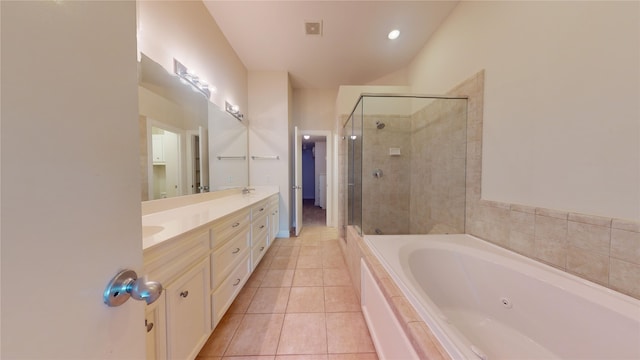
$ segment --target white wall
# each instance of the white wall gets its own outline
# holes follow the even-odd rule
[[[288,73],[283,71],[257,71],[249,73],[249,96],[250,104],[248,116],[251,125],[249,129],[249,156],[279,156],[278,160],[249,160],[250,185],[254,186],[273,185],[279,186],[280,192],[280,230],[279,237],[288,237],[290,224],[290,181],[289,172],[290,166],[289,145],[290,110],[290,87]]]
[[[248,107],[247,90],[247,70],[234,51],[203,3],[199,1],[138,1],[138,49],[173,74],[173,58],[177,59],[189,69],[199,75],[204,80],[217,88],[217,92],[212,95],[210,100],[224,110],[225,100],[239,106],[241,112],[245,112]]]
[[[409,67],[411,86],[416,93],[443,93],[482,69],[486,69],[484,116],[482,194],[483,199],[573,211],[588,214],[631,219],[640,219],[640,111],[638,104],[640,97],[640,3],[636,2],[461,2]]]

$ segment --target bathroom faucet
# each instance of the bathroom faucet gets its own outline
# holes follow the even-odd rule
[[[249,191],[253,191],[256,189],[254,188],[244,187],[242,190],[242,194],[248,194],[251,192]]]

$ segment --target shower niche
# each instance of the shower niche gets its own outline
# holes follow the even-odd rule
[[[363,234],[428,234],[465,233],[465,228],[467,99],[463,97],[445,97],[412,95],[362,94],[344,125],[344,132],[347,143],[345,173],[347,201],[345,215],[346,224],[353,225]]]

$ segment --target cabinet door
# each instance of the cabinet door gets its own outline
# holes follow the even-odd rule
[[[152,134],[152,150],[153,162],[156,163],[164,163],[165,161],[164,146],[164,140],[163,135],[154,134],[153,136]]]
[[[163,293],[157,301],[146,307],[145,316],[145,326],[147,330],[146,343],[146,360],[164,360],[167,358],[166,353],[166,321],[165,314],[166,310],[165,299],[165,293]]]
[[[206,341],[211,332],[211,323],[209,290],[209,266],[206,258],[200,262],[180,277],[166,289],[167,303],[168,354],[170,359],[194,359]]]

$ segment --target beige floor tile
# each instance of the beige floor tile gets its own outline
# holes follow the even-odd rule
[[[377,354],[375,353],[356,353],[354,354],[329,354],[328,356],[328,360],[378,360]]]
[[[260,313],[264,314],[277,313],[284,313],[287,307],[290,289],[289,287],[260,287],[257,291],[247,310],[247,313]]]
[[[222,356],[232,339],[243,318],[243,314],[231,314],[227,313],[216,327],[213,333],[203,347],[199,354],[201,356]]]
[[[364,353],[375,352],[364,318],[361,313],[355,312],[349,312],[347,313],[326,313],[327,330],[328,352],[333,354],[340,353]]]
[[[261,283],[259,287],[286,287],[291,286],[292,281],[294,272],[294,270],[268,270]]]
[[[329,268],[324,268],[323,271],[323,280],[324,286],[352,286],[351,282],[350,277],[346,268],[337,269]]]
[[[224,357],[220,359],[222,360],[274,360],[276,356],[234,356],[230,357]]]
[[[300,251],[300,246],[283,246],[279,248],[278,248],[276,252],[276,257],[294,256],[298,256],[298,255]]]
[[[328,355],[326,354],[316,354],[314,355],[279,355],[275,357],[275,360],[328,360]]]
[[[198,355],[196,358],[196,360],[220,360],[224,359],[222,357],[212,356]]]
[[[299,246],[302,240],[299,238],[292,237],[290,238],[278,238],[274,244],[278,244],[280,248],[281,247],[294,246]]]
[[[352,286],[342,286],[340,287],[324,287],[325,303],[325,312],[357,312],[361,311],[361,305]]]
[[[346,268],[346,264],[343,257],[341,253],[339,254],[328,254],[326,253],[322,255],[322,264],[323,268]]]
[[[246,313],[247,310],[258,288],[256,287],[251,287],[245,286],[239,293],[235,300],[232,303],[227,313],[233,314],[234,313]]]
[[[319,256],[302,256],[302,255],[298,257],[297,266],[298,269],[321,269],[323,266],[322,258]]]
[[[321,313],[297,313],[295,314],[286,314],[285,317],[277,350],[277,355],[290,354],[327,354],[327,336],[325,320],[325,314]]]
[[[289,301],[286,310],[287,313],[324,313],[325,309],[324,302],[324,294],[323,287],[292,287],[290,292]]]
[[[263,266],[263,264],[260,264],[254,271],[249,278],[246,284],[245,283],[245,287],[258,287],[260,286],[268,271],[269,271],[268,266]]]
[[[269,268],[272,269],[294,269],[296,268],[297,258],[296,256],[276,256],[271,263]]]
[[[299,253],[300,256],[314,256],[318,257],[322,255],[322,248],[319,246],[302,246]]]
[[[323,269],[296,269],[294,275],[292,286],[300,287],[301,286],[323,286]]]
[[[306,237],[300,242],[300,246],[303,247],[315,247],[320,245],[320,239],[313,237]]]
[[[275,355],[278,346],[278,342],[284,319],[284,314],[246,314],[243,319],[238,328],[235,335],[225,353],[225,356],[267,355]]]

